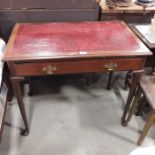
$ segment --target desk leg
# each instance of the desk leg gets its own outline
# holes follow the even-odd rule
[[[123,126],[127,126],[128,125],[126,119],[128,112],[134,96],[135,92],[137,88],[137,86],[143,73],[143,70],[139,70],[141,71],[135,71],[133,72],[133,76],[132,85],[131,85],[127,101],[125,107],[121,122]]]
[[[24,105],[23,100],[21,89],[20,84],[20,82],[24,80],[24,78],[22,77],[11,77],[11,80],[15,95],[16,96],[20,111],[25,125],[25,129],[21,132],[21,135],[26,136],[29,134],[29,128],[26,114]]]

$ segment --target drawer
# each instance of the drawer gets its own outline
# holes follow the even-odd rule
[[[134,70],[138,70],[143,68],[144,60],[140,58],[135,58],[133,59],[109,59],[89,60],[83,60],[77,61],[79,60],[71,61],[57,61],[51,62],[53,61],[43,62],[33,62],[17,63],[17,62],[13,65],[14,67],[14,74],[17,76],[34,76],[43,75],[62,74],[82,73],[92,72],[96,72],[113,71],[117,71]]]

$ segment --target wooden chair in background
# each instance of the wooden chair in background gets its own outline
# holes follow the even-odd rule
[[[141,145],[142,144],[144,139],[148,132],[155,120],[155,75],[151,75],[153,76],[144,76],[142,77],[137,89],[133,103],[129,112],[128,119],[127,117],[127,122],[129,122],[134,113],[137,111],[138,106],[140,106],[142,110],[144,106],[144,103],[148,103],[150,106],[150,110],[148,115],[147,118],[145,125],[139,139],[137,143],[137,145]],[[147,102],[140,102],[140,100],[143,96],[145,101]],[[142,103],[141,104],[141,105],[138,104]]]

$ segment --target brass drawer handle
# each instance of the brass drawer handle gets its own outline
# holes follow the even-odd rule
[[[117,65],[119,64],[112,62],[105,64],[104,67],[105,68],[109,71],[112,71],[119,66]]]
[[[42,71],[45,72],[46,72],[46,74],[50,75],[54,74],[55,71],[57,71],[57,67],[55,66],[49,65],[45,67],[43,67]]]

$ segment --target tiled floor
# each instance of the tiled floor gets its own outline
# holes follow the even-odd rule
[[[144,124],[144,120],[142,118],[134,116],[128,127],[121,126],[121,118],[128,93],[128,91],[123,90],[123,84],[124,74],[120,74],[116,73],[113,80],[113,88],[109,91],[105,90],[108,74],[103,74],[97,83],[87,86],[85,78],[78,76],[79,77],[71,76],[64,76],[51,78],[51,80],[47,79],[42,80],[36,79],[33,83],[35,90],[35,94],[31,97],[27,96],[27,84],[25,87],[25,94],[24,98],[26,110],[30,127],[30,135],[26,137],[19,136],[20,129],[23,125],[21,117],[15,99],[13,106],[8,107],[6,118],[6,123],[3,136],[2,143],[0,147],[0,155],[74,155],[128,155],[137,148],[136,143],[139,136],[139,130],[141,130]],[[151,130],[143,143],[142,147],[155,146],[155,125]]]

